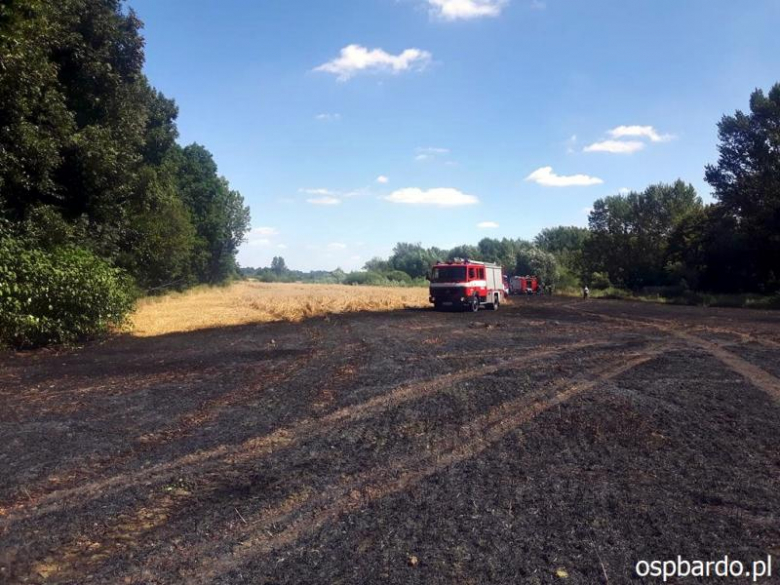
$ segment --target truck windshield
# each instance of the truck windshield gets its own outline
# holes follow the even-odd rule
[[[447,266],[445,267],[435,267],[432,272],[432,276],[431,281],[439,283],[444,282],[465,282],[466,269],[462,266]]]

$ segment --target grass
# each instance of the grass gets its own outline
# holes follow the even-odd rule
[[[139,337],[145,337],[217,327],[277,321],[300,321],[304,319],[328,314],[361,311],[381,311],[428,306],[428,290],[423,288],[378,287],[336,285],[241,282],[224,287],[201,287],[181,293],[174,293],[161,297],[149,297],[140,301],[132,318],[131,333]]]
[[[741,294],[726,294],[702,293],[690,291],[674,294],[670,293],[642,294],[619,288],[612,287],[602,290],[590,290],[590,298],[595,298],[615,300],[628,300],[676,305],[716,307],[766,309],[764,310],[780,309],[780,295],[771,296],[745,293]],[[559,292],[566,296],[581,296],[581,291],[573,289]]]

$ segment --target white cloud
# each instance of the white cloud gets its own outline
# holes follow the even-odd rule
[[[341,200],[335,197],[329,196],[321,196],[323,197],[312,198],[305,200],[309,203],[315,205],[329,206],[333,206],[341,204]]]
[[[331,250],[343,250],[347,248],[347,245],[343,243],[337,242],[332,242],[327,245],[327,248]]]
[[[341,118],[341,114],[337,113],[322,113],[315,116],[315,119],[322,121],[339,121]]]
[[[423,161],[436,158],[441,156],[445,156],[449,154],[450,150],[446,148],[434,147],[419,147],[415,149],[416,154],[415,159],[417,161]]]
[[[491,221],[484,221],[477,224],[477,227],[481,229],[494,229],[499,227],[499,224],[495,222]]]
[[[387,176],[381,175],[380,176],[376,178],[376,182],[382,184],[386,184],[389,182],[389,178]]]
[[[250,235],[271,236],[278,235],[279,233],[278,229],[271,227],[258,227],[254,228],[250,231]]]
[[[273,227],[262,226],[264,227],[257,227],[250,230],[246,237],[247,243],[252,246],[267,247],[272,244],[271,238],[279,234],[279,230]]]
[[[671,140],[673,136],[668,134],[664,135],[659,134],[654,128],[653,126],[627,125],[621,125],[609,131],[609,135],[614,138],[635,137],[644,137],[649,139],[653,142],[663,142]]]
[[[454,188],[436,188],[425,190],[418,188],[406,188],[395,191],[383,199],[394,203],[414,205],[426,205],[444,207],[448,207],[469,205],[473,205],[479,202],[478,198],[472,195],[465,194]]]
[[[427,0],[433,15],[446,20],[471,19],[485,17],[495,17],[500,15],[502,8],[507,4],[507,0]]]
[[[397,55],[390,54],[381,49],[368,49],[357,44],[353,44],[341,49],[340,56],[326,63],[315,68],[315,71],[327,72],[336,75],[339,81],[347,81],[359,72],[380,71],[389,71],[393,73],[398,73],[409,70],[424,68],[432,60],[429,52],[414,48],[408,49]]]
[[[322,188],[301,188],[298,192],[310,195],[325,196],[336,196],[339,194],[336,192],[328,189]]]
[[[646,143],[637,139],[647,139],[651,142],[665,142],[673,139],[675,136],[668,134],[662,135],[651,126],[629,125],[621,125],[608,131],[608,135],[612,138],[592,143],[584,148],[582,152],[604,152],[616,154],[629,154],[645,149]],[[633,138],[633,140],[622,140],[626,138]]]
[[[288,247],[287,245],[283,244],[278,244],[277,247],[279,249],[287,249]]]
[[[629,193],[630,193],[630,189],[626,187],[623,187],[618,190],[618,194],[625,195]]]
[[[604,152],[618,154],[630,154],[643,149],[645,145],[644,143],[637,141],[604,140],[606,141],[597,142],[585,147],[583,152]]]
[[[308,203],[323,205],[337,205],[345,199],[362,196],[369,192],[369,187],[362,187],[362,188],[346,191],[333,190],[325,188],[302,188],[297,191],[314,197],[307,199]]]
[[[355,189],[345,192],[341,193],[339,196],[343,198],[348,198],[359,197],[364,195],[370,193],[370,187],[362,187],[361,188]]]
[[[525,180],[535,182],[540,185],[554,187],[583,186],[602,184],[603,180],[599,178],[581,174],[566,176],[556,175],[550,166],[546,166],[536,170],[528,176]]]

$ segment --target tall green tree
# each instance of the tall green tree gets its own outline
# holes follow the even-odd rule
[[[49,1],[43,0],[8,0],[0,3],[0,191],[6,216],[18,221],[24,218],[26,210],[41,203],[59,204],[63,195],[55,177],[63,162],[63,151],[76,128],[75,116],[69,108],[58,77],[60,67],[51,57],[63,32]]]
[[[558,282],[564,286],[573,287],[578,286],[580,282],[588,280],[587,270],[585,266],[585,248],[591,233],[588,229],[574,226],[556,226],[558,227],[547,228],[541,231],[534,240],[535,245],[539,248],[554,255],[559,266],[558,275]]]
[[[180,151],[178,159],[178,191],[194,220],[197,234],[193,258],[194,271],[200,282],[218,283],[236,273],[235,253],[249,228],[250,217],[248,208],[244,206],[243,199],[237,191],[231,190],[226,179],[218,175],[217,166],[210,152],[201,145],[194,144],[186,147]]]
[[[399,270],[404,272],[413,278],[421,278],[425,276],[435,262],[444,258],[445,252],[436,248],[423,248],[421,244],[405,243],[397,243],[393,250],[393,254],[389,257],[389,265],[394,270]]]
[[[669,263],[667,267],[674,283],[682,284],[691,289],[731,293],[743,292],[750,289],[745,285],[753,281],[745,277],[758,278],[750,270],[752,265],[748,258],[748,246],[736,220],[732,215],[725,213],[719,205],[710,205],[692,212],[682,219],[671,236],[669,243]]]
[[[556,285],[558,281],[559,271],[557,260],[553,254],[534,247],[528,247],[518,252],[514,273],[517,275],[531,275],[538,276],[541,280],[543,285]]]
[[[280,256],[278,257],[274,256],[272,260],[270,268],[272,272],[279,276],[284,275],[288,270],[284,258]]]
[[[573,226],[559,226],[544,229],[534,238],[534,244],[542,250],[556,254],[572,253],[582,250],[590,234],[589,229]]]
[[[679,222],[689,214],[702,208],[702,203],[692,186],[679,180],[672,184],[658,184],[649,186],[645,191],[607,197],[596,201],[589,218],[591,234],[585,245],[585,263],[589,272],[602,272],[607,274],[611,282],[619,286],[630,288],[669,283],[669,276],[666,269],[669,259],[669,240]]]
[[[383,259],[379,257],[375,257],[367,261],[364,265],[364,270],[371,272],[382,273],[388,272],[393,269],[388,261]]]
[[[712,186],[723,222],[731,223],[736,237],[744,247],[741,269],[732,276],[742,281],[744,287],[750,290],[773,291],[780,289],[780,82],[766,94],[760,89],[755,90],[750,97],[750,112],[737,111],[733,116],[724,116],[718,124],[719,156],[717,164],[706,166],[705,179]]]
[[[11,287],[11,294],[2,293],[14,311],[22,311],[13,319],[36,324],[36,339],[70,339],[90,331],[104,331],[109,324],[99,316],[113,314],[114,323],[120,319],[110,304],[114,292],[123,298],[122,307],[129,306],[131,284],[127,274],[144,290],[153,291],[173,286],[181,288],[199,282],[217,283],[236,273],[235,255],[249,224],[249,211],[240,195],[219,174],[210,153],[200,146],[178,147],[177,104],[152,87],[143,73],[144,45],[139,18],[120,0],[1,0],[0,5],[0,219],[5,281],[29,282],[30,288]],[[75,310],[65,296],[49,298],[56,286],[34,287],[34,282],[62,283],[66,263],[78,277],[78,289],[97,291],[89,311]],[[91,322],[78,325],[70,318],[82,313]],[[17,337],[0,331],[0,342]]]
[[[151,86],[143,73],[144,49],[140,19],[119,0],[4,0],[0,8],[0,213],[15,222],[19,231],[31,237],[25,241],[46,246],[70,242],[89,249],[111,263],[130,272],[143,289],[151,289],[175,282],[177,286],[223,280],[235,271],[235,253],[248,224],[248,212],[240,196],[218,175],[210,153],[195,146],[183,150],[177,145],[176,104]]]
[[[504,238],[500,240],[488,238],[483,238],[478,244],[481,259],[501,265],[507,273],[512,272],[516,264],[518,254],[531,247],[531,243],[521,240],[515,240]]]

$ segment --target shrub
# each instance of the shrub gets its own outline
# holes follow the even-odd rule
[[[611,286],[605,289],[596,289],[591,295],[597,298],[610,299],[617,300],[630,299],[634,298],[631,291]]]
[[[50,251],[35,247],[20,239],[0,234],[0,343],[21,347],[31,347],[54,343],[72,342],[105,333],[111,328],[123,325],[133,304],[132,283],[120,272],[87,250],[71,246],[57,247]]]
[[[591,275],[590,282],[590,288],[597,290],[608,290],[614,287],[612,285],[606,273],[595,272]]]
[[[580,278],[571,270],[565,267],[561,267],[559,271],[558,281],[555,284],[556,289],[561,290],[570,290],[579,292],[581,288],[580,283]]]
[[[408,284],[412,282],[412,278],[405,272],[398,270],[392,270],[384,273],[385,278],[391,281],[401,283]]]
[[[344,280],[344,284],[357,285],[368,285],[372,286],[383,285],[388,285],[388,280],[383,275],[368,271],[363,272],[359,271],[355,271],[348,274]]]
[[[763,309],[773,309],[780,310],[780,294],[774,294],[776,295],[761,298],[747,304],[751,307]]]

